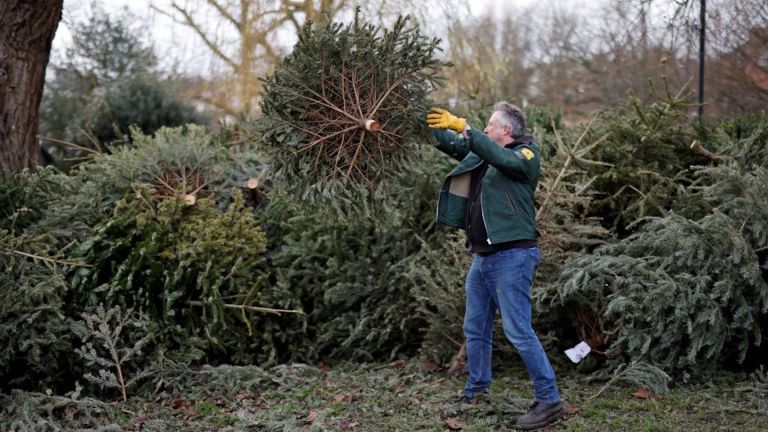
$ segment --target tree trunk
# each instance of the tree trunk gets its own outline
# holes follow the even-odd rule
[[[45,72],[49,59],[53,38],[61,17],[63,0],[0,0],[0,178],[13,172],[42,162],[41,151],[36,137],[38,129],[38,111],[42,96],[45,79]]]

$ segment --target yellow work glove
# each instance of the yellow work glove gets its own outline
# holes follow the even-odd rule
[[[465,129],[466,121],[464,118],[456,117],[446,110],[437,107],[433,107],[427,117],[427,122],[429,127],[432,128],[451,129],[457,132],[461,132]]]

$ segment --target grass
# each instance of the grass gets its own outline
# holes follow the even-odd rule
[[[495,377],[490,396],[479,403],[456,411],[444,412],[441,407],[459,397],[465,376],[448,377],[440,373],[421,373],[419,361],[413,360],[401,366],[346,364],[326,371],[304,366],[283,366],[278,373],[271,371],[271,382],[251,391],[244,392],[235,388],[236,382],[216,393],[197,391],[194,383],[181,392],[161,390],[150,398],[131,398],[127,403],[113,402],[94,409],[96,401],[58,397],[31,393],[15,392],[0,399],[0,430],[76,430],[80,429],[146,431],[358,431],[514,431],[515,418],[526,410],[532,396],[531,386],[524,371],[516,367],[494,371]],[[724,379],[719,382],[673,387],[669,394],[640,399],[632,395],[638,388],[618,385],[610,387],[597,397],[592,398],[605,383],[589,382],[587,375],[561,373],[559,383],[570,414],[544,431],[768,431],[768,383],[758,378]],[[201,388],[209,384],[200,381]],[[40,429],[42,423],[50,428]]]

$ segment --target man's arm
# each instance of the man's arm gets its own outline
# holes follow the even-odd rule
[[[463,160],[468,154],[470,152],[469,143],[465,137],[450,130],[444,129],[432,129],[432,133],[437,142],[437,148],[446,154],[459,161]]]
[[[483,133],[471,128],[468,132],[468,138],[464,141],[468,142],[468,149],[487,161],[493,166],[511,178],[520,181],[528,182],[538,171],[540,167],[540,155],[538,151],[535,147],[524,147],[522,151],[502,147],[495,143]]]

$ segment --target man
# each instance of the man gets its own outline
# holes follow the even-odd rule
[[[525,134],[526,118],[519,108],[504,101],[494,105],[493,113],[483,132],[470,127],[465,120],[439,108],[433,108],[426,120],[437,141],[437,148],[461,162],[448,176],[441,189],[437,209],[438,222],[466,230],[468,250],[475,255],[466,280],[466,309],[464,323],[469,375],[460,404],[472,403],[478,396],[487,393],[491,384],[492,331],[496,310],[500,310],[505,335],[520,354],[534,385],[535,401],[528,412],[518,419],[517,428],[533,429],[545,426],[559,418],[563,409],[553,369],[531,325],[531,305],[530,288],[540,257],[537,241],[533,196],[538,182],[540,166],[540,153],[531,136]]]

